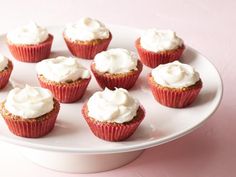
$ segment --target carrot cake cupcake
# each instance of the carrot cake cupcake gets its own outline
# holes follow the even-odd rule
[[[175,61],[176,60],[180,59],[185,48],[184,44],[182,39],[178,37],[174,31],[168,30],[148,29],[150,30],[145,31],[141,37],[137,39],[135,44],[140,57],[142,62],[147,66],[153,68],[154,68],[160,64],[163,64]]]
[[[11,73],[13,69],[13,65],[11,61],[6,57],[0,54],[0,89],[5,87],[7,84],[9,80]]]
[[[202,82],[200,78],[199,73],[195,71],[193,67],[187,64],[183,64],[178,61],[174,61],[174,62],[166,64],[162,64],[152,70],[148,77],[148,82],[155,98],[159,103],[169,107],[180,108],[186,107],[192,103],[197,97],[202,87]]]
[[[38,79],[40,83],[41,86],[50,90],[51,90],[56,99],[61,102],[63,103],[67,103],[74,102],[80,99],[84,94],[89,83],[91,78],[89,70],[88,70],[82,66],[77,58],[59,56],[59,57],[55,58],[47,59],[37,63],[36,67]]]
[[[18,60],[24,62],[37,62],[41,60],[49,57],[53,40],[53,35],[49,34],[46,28],[39,26],[35,23],[32,22],[24,26],[16,28],[15,30],[11,31],[7,34],[7,43],[11,53]]]
[[[35,138],[43,136],[49,133],[54,127],[55,123],[60,107],[59,102],[53,98],[52,94],[49,90],[38,87],[32,87],[27,85],[23,88],[15,88],[10,91],[5,101],[1,103],[0,110],[1,114],[5,121],[10,131],[14,134],[18,136],[26,137],[31,138]]]
[[[103,89],[106,87],[110,89],[121,88],[129,89],[133,87],[140,74],[142,70],[143,66],[139,59],[137,54],[131,51],[126,50],[126,49],[117,48],[115,49],[110,49],[106,51],[104,51],[100,53],[95,56],[94,61],[91,65],[91,70],[93,73],[98,83]]]
[[[111,141],[121,141],[126,139],[132,135],[138,127],[144,118],[145,114],[144,109],[140,104],[137,99],[133,98],[128,92],[127,90],[120,88],[112,91],[106,88],[104,91],[99,91],[93,94],[90,98],[87,103],[85,103],[82,109],[82,113],[91,130],[95,136],[104,140]]]
[[[66,43],[68,48],[70,51],[74,56],[86,59],[93,59],[96,54],[102,51],[106,50],[112,38],[112,35],[108,28],[102,23],[98,20],[86,17],[81,19],[76,23],[67,25],[63,33],[64,39]]]

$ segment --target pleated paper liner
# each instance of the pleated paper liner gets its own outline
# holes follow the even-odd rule
[[[44,88],[50,89],[56,99],[60,102],[63,103],[71,103],[77,101],[82,98],[82,97],[84,94],[91,79],[92,78],[87,79],[83,79],[79,80],[69,83],[58,83],[47,80],[46,78],[42,76],[38,76],[38,78],[40,85]]]
[[[109,38],[105,39],[101,39],[94,41],[90,41],[86,42],[80,41],[75,42],[71,41],[63,35],[64,37],[64,39],[69,50],[72,54],[73,55],[80,58],[87,59],[93,59],[97,53],[104,51],[107,49],[112,38],[112,35],[111,32]]]
[[[135,45],[141,60],[143,64],[149,67],[154,68],[161,64],[164,64],[175,61],[175,60],[179,60],[182,55],[185,48],[185,46],[183,45],[180,47],[176,49],[163,51],[159,52],[155,52],[149,51],[143,48],[142,47],[140,44],[140,38],[138,38],[135,43]]]
[[[5,109],[4,103],[1,104],[1,113],[10,131],[14,134],[18,136],[29,138],[38,138],[47,135],[53,129],[60,109],[60,105],[58,101],[54,99],[54,107],[52,111],[41,116],[37,118],[29,119],[25,119],[18,116],[13,115]]]
[[[35,63],[40,61],[49,57],[53,40],[53,37],[50,33],[49,36],[47,40],[39,44],[29,45],[21,44],[15,44],[9,41],[7,41],[9,50],[14,57],[16,59],[22,62]]]
[[[108,141],[114,141],[112,142],[118,141],[122,141],[128,138],[133,134],[140,124],[144,118],[145,114],[145,112],[143,108],[141,107],[140,106],[137,112],[137,116],[134,119],[129,122],[120,124],[116,123],[106,123],[97,121],[94,119],[88,116],[88,112],[87,105],[85,104],[82,109],[82,113],[87,123],[94,135],[101,139]]]
[[[193,103],[199,94],[200,91],[202,87],[202,81],[200,80],[193,85],[188,87],[177,89],[173,88],[163,87],[155,82],[150,73],[148,77],[148,82],[151,89],[152,93],[154,97],[159,103],[168,107],[179,108],[183,108],[188,106],[192,103]]]
[[[0,72],[0,89],[4,88],[7,84],[9,80],[11,73],[13,69],[13,65],[11,61],[9,59],[8,62],[7,68]]]
[[[127,73],[115,74],[106,73],[102,73],[96,70],[95,65],[95,63],[92,63],[91,68],[91,70],[95,77],[100,87],[104,89],[106,87],[113,90],[116,88],[120,88],[131,89],[135,84],[139,76],[142,71],[143,66],[141,62],[139,61],[138,60],[137,69],[138,70],[131,71]]]

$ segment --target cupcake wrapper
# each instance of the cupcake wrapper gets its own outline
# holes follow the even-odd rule
[[[135,45],[141,60],[143,64],[149,67],[154,68],[161,64],[164,64],[175,61],[175,60],[179,60],[182,55],[183,52],[185,48],[184,45],[178,48],[173,50],[169,50],[161,52],[156,53],[151,51],[148,51],[141,47],[140,42],[140,38],[136,40]]]
[[[76,101],[82,98],[91,79],[92,78],[86,79],[84,79],[79,82],[75,82],[66,84],[59,85],[61,84],[56,84],[46,81],[45,81],[39,77],[38,78],[39,82],[42,87],[51,90],[51,91],[56,99],[60,102],[63,103],[71,103]]]
[[[163,87],[161,87],[155,84],[151,77],[149,75],[148,82],[154,97],[160,104],[170,107],[177,108],[182,108],[186,107],[192,103],[194,102],[194,101],[197,97],[202,87],[202,83],[201,80],[196,83],[192,88],[187,89],[183,89],[179,90]]]
[[[73,55],[80,58],[87,59],[93,59],[97,53],[101,52],[107,49],[110,42],[112,38],[111,32],[110,35],[108,39],[104,39],[100,42],[96,44],[91,44],[87,43],[85,44],[73,42],[68,39],[64,36],[64,39],[69,50],[72,54]]]
[[[50,112],[37,119],[33,120],[15,119],[10,116],[12,115],[10,115],[3,117],[10,131],[14,134],[18,136],[30,138],[36,138],[41,137],[49,133],[54,127],[55,123],[60,107],[59,103],[55,100],[54,101],[54,109]]]
[[[53,40],[53,36],[49,34],[49,36],[47,40],[39,44],[33,45],[20,45],[14,44],[8,41],[8,46],[10,51],[14,57],[16,59],[22,62],[35,63],[40,61],[49,57]]]
[[[94,135],[101,139],[108,141],[113,141],[113,142],[117,141],[121,141],[126,139],[130,137],[135,131],[142,121],[144,119],[145,113],[144,109],[140,107],[139,108],[137,113],[138,117],[137,117],[130,122],[122,124],[114,123],[104,123],[96,121],[95,120],[90,118],[87,114],[88,110],[87,111],[87,106],[86,104],[83,106],[82,113],[86,121]]]
[[[117,74],[119,75],[107,74],[100,73],[95,69],[95,65],[93,63],[91,66],[91,70],[95,77],[100,87],[104,89],[106,87],[110,89],[120,88],[131,89],[135,84],[142,70],[143,66],[141,62],[139,60],[138,63],[138,67],[137,65],[138,70],[136,71],[132,71],[132,73],[126,74]]]
[[[11,61],[9,60],[8,59],[9,64],[8,62],[8,68],[1,72],[0,73],[0,89],[4,88],[7,84],[9,80],[11,73],[13,69],[13,65]]]

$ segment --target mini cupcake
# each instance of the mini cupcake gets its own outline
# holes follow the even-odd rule
[[[76,23],[67,25],[63,33],[64,39],[66,43],[68,48],[70,51],[74,56],[86,59],[93,59],[96,54],[102,51],[106,50],[112,38],[112,35],[108,28],[106,28],[104,24],[97,20],[90,18],[82,18]]]
[[[151,74],[149,74],[148,78],[148,82],[154,96],[157,101],[161,104],[169,107],[178,108],[182,108],[186,107],[192,103],[197,97],[202,87],[202,82],[199,76],[198,72],[195,71],[194,68],[189,65],[180,63],[179,61],[175,61],[167,64],[162,64],[152,70]]]
[[[40,83],[41,86],[50,90],[51,90],[54,96],[59,102],[64,103],[69,103],[74,102],[82,98],[91,79],[90,72],[81,65],[79,64],[79,60],[75,58],[69,57],[69,58],[61,56],[60,57],[49,59],[44,60],[38,63],[37,63],[36,67],[38,79]]]
[[[153,68],[154,68],[160,64],[163,64],[175,61],[175,60],[179,60],[185,48],[184,44],[182,39],[177,36],[176,37],[176,33],[170,30],[164,30],[150,29],[146,31],[145,31],[143,35],[139,38],[136,41],[135,45],[140,57],[142,62],[147,66]]]
[[[98,83],[103,89],[106,87],[110,89],[121,88],[129,89],[133,87],[141,72],[143,67],[142,63],[138,60],[138,56],[133,52],[123,49],[118,48],[116,49],[111,49],[100,53],[95,56],[94,61],[91,65],[91,70],[93,73]]]
[[[106,88],[104,91],[100,91],[93,94],[88,101],[82,108],[82,113],[91,130],[95,136],[104,140],[111,141],[121,141],[126,139],[132,135],[138,127],[144,118],[145,114],[144,110],[137,100],[130,95],[127,90],[120,88],[113,91]]]
[[[13,69],[13,65],[11,61],[7,58],[4,56],[0,54],[0,89],[4,88],[7,84],[9,80],[11,73]]]
[[[27,85],[23,88],[15,88],[9,92],[6,100],[1,104],[0,109],[1,114],[5,121],[10,131],[14,134],[18,136],[30,138],[37,138],[45,135],[49,133],[54,127],[57,116],[59,112],[60,106],[57,100],[53,99],[53,95],[49,90],[38,87],[31,87]]]
[[[18,28],[12,31],[7,34],[7,43],[10,50],[10,51],[15,58],[16,59],[23,62],[27,62],[34,63],[42,60],[49,57],[53,40],[53,36],[52,35],[48,33],[47,29],[44,28],[34,23],[29,23],[29,24]]]

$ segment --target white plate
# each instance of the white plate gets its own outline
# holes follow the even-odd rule
[[[89,154],[97,154],[125,152],[144,149],[162,144],[180,137],[194,130],[211,116],[217,108],[220,102],[222,95],[222,83],[219,74],[213,65],[203,56],[191,48],[187,47],[181,60],[183,62],[192,65],[200,74],[203,83],[203,87],[198,98],[192,105],[187,108],[181,109],[176,109],[165,107],[155,101],[147,84],[146,76],[152,69],[145,67],[134,88],[130,89],[131,94],[138,98],[146,110],[146,115],[144,120],[133,136],[125,141],[119,142],[107,142],[97,138],[91,132],[81,114],[81,108],[84,102],[96,91],[101,90],[93,77],[82,100],[72,104],[62,104],[60,112],[54,129],[51,133],[44,137],[35,139],[30,139],[18,137],[10,133],[2,118],[0,121],[0,139],[12,143],[26,147],[34,148],[42,150],[64,152],[71,152]],[[5,34],[0,37],[0,52],[12,59],[14,63],[14,70],[10,80],[20,84],[38,85],[35,69],[35,64],[17,62],[9,52],[5,43]],[[110,48],[120,47],[135,51],[134,45],[134,41],[140,34],[141,30],[118,26],[110,26],[113,37]],[[67,49],[62,37],[62,27],[49,27],[49,32],[54,35],[54,39],[51,57],[60,56],[60,55],[71,56]],[[0,99],[2,100],[6,97],[7,93],[12,87],[9,83],[7,87],[0,91]],[[81,59],[80,62],[89,68],[91,61]]]

